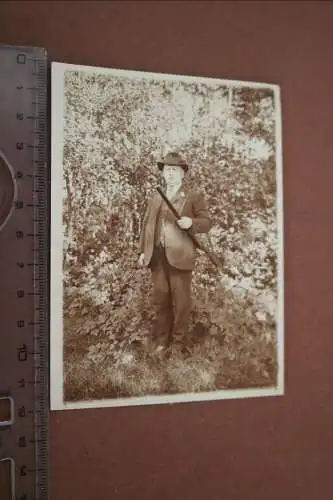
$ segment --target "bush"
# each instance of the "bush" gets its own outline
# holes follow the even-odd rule
[[[276,349],[277,258],[275,131],[275,104],[272,90],[179,82],[140,81],[103,75],[68,72],[66,76],[65,95],[66,115],[63,171],[64,183],[64,308],[65,330],[64,345],[66,398],[70,399],[180,391],[275,385],[277,368]],[[149,271],[136,268],[139,236],[147,197],[155,189],[156,179],[144,166],[154,169],[166,143],[186,156],[191,168],[186,185],[203,190],[212,220],[212,230],[202,239],[225,263],[220,274],[202,254],[198,259],[193,278],[194,305],[191,317],[192,355],[190,359],[159,359],[158,366],[148,344],[154,313],[152,309]],[[193,114],[188,118],[189,102]],[[224,123],[227,115],[228,128]]]

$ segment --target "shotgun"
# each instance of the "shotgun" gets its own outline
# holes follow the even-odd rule
[[[207,249],[202,243],[198,240],[193,232],[192,228],[185,230],[188,235],[195,245],[198,248],[204,252],[210,260],[218,269],[223,267],[222,263],[216,254]],[[176,219],[180,219],[181,217],[180,215],[167,197],[159,186],[156,189],[168,207],[175,217]]]

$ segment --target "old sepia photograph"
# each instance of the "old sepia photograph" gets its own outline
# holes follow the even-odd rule
[[[187,402],[256,397],[280,396],[284,394],[284,332],[282,126],[280,88],[272,83],[239,81],[199,75],[192,76],[52,63],[51,128],[52,139],[51,184],[51,410]]]

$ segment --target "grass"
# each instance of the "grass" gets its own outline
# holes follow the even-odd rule
[[[168,356],[155,352],[151,344],[144,342],[149,335],[149,309],[138,300],[132,300],[128,307],[120,308],[111,315],[107,305],[103,311],[93,313],[90,309],[83,317],[81,307],[75,307],[70,314],[65,314],[64,363],[64,395],[67,402],[103,399],[201,392],[223,390],[277,387],[277,371],[276,326],[273,317],[258,318],[256,304],[248,298],[241,299],[225,292],[221,294],[222,300],[213,302],[200,296],[194,304],[191,323],[192,337],[191,353],[185,357],[176,352],[171,352]]]
[[[65,342],[65,372],[64,389],[66,401],[80,401],[98,399],[184,393],[229,389],[264,388],[276,386],[277,367],[275,345],[265,336],[256,336],[237,339],[233,337],[231,343],[209,336],[193,347],[190,355],[185,357],[178,353],[172,353],[168,356],[155,353],[151,347],[134,347],[128,348],[118,355],[116,360],[111,360],[105,343],[97,344],[95,339],[84,335]]]

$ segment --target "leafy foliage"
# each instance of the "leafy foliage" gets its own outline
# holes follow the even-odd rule
[[[209,387],[233,387],[239,378],[246,388],[257,378],[243,375],[256,366],[262,385],[275,384],[276,361],[277,248],[275,109],[274,95],[271,89],[223,85],[219,82],[207,83],[156,78],[132,77],[68,71],[65,80],[65,107],[63,172],[64,276],[65,358],[69,399],[83,397],[82,387],[77,394],[73,388],[81,385],[77,378],[83,362],[90,366],[91,374],[101,366],[112,367],[113,377],[120,375],[115,369],[129,353],[147,369],[147,381],[152,374],[143,360],[141,347],[149,337],[154,313],[151,307],[149,270],[137,269],[138,242],[146,200],[156,186],[156,161],[169,150],[177,150],[185,156],[190,165],[187,184],[203,191],[209,208],[213,226],[205,241],[226,262],[221,276],[203,255],[198,257],[193,280],[194,307],[192,313],[193,349],[199,349],[197,356],[205,364],[211,353]],[[181,365],[175,382],[156,381],[155,389],[148,385],[147,390],[166,391],[173,385],[176,390],[185,390],[180,379],[192,380],[183,372],[187,365]],[[225,361],[227,356],[233,370],[221,378],[221,359]],[[106,397],[110,379],[99,397]],[[275,368],[267,370],[267,363]]]

